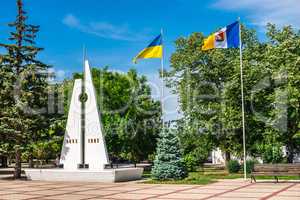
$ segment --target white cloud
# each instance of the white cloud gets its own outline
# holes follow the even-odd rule
[[[130,30],[129,26],[127,24],[117,25],[112,24],[108,22],[100,21],[95,22],[95,21],[90,22],[86,23],[82,23],[77,17],[72,14],[68,14],[63,18],[62,23],[71,28],[73,28],[85,33],[92,34],[99,37],[104,38],[117,40],[130,41],[142,41],[146,39],[147,37],[144,32],[138,32]]]
[[[64,24],[70,27],[79,27],[81,26],[79,21],[74,15],[70,14],[69,14],[65,16],[63,20],[63,24]]]
[[[212,5],[216,8],[232,11],[245,11],[248,15],[249,19],[251,20],[253,24],[260,26],[265,26],[269,22],[274,23],[280,26],[287,25],[291,25],[298,28],[300,27],[300,0],[218,0]]]

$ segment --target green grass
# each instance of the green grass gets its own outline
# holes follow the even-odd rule
[[[186,178],[182,180],[168,180],[162,181],[150,179],[142,183],[155,184],[196,184],[205,185],[211,183],[216,182],[216,181],[212,179],[208,176],[204,176],[198,173],[189,173],[189,176]]]
[[[144,172],[143,177],[144,178],[149,180],[147,180],[142,183],[157,184],[197,184],[204,185],[212,183],[217,182],[218,179],[233,179],[240,178],[243,176],[240,174],[229,174],[224,171],[218,171],[220,170],[206,172],[206,171],[201,170],[203,171],[191,172],[189,173],[188,177],[182,180],[163,180],[165,181],[155,180],[151,179],[151,173],[149,172]]]
[[[149,171],[144,171],[142,177],[142,178],[146,179],[151,178],[151,172]]]
[[[143,178],[148,179],[142,183],[155,184],[195,184],[204,185],[216,182],[221,179],[232,179],[243,178],[243,174],[241,173],[233,174],[229,174],[226,170],[222,169],[218,169],[204,168],[205,169],[200,169],[196,172],[190,172],[187,178],[186,178],[182,180],[163,180],[165,181],[155,180],[151,179],[151,172],[147,171],[143,173]],[[300,177],[296,176],[278,176],[279,180],[300,180]],[[258,180],[275,180],[273,176],[259,176],[255,178]],[[250,175],[247,175],[248,178],[250,178]]]

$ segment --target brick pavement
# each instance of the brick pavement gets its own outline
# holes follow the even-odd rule
[[[237,200],[239,199],[254,200],[258,199],[263,200],[300,200],[300,182],[285,182],[279,183],[267,182],[251,183],[248,181],[236,180],[223,180],[216,183],[203,186],[199,185],[162,185],[150,184],[126,183],[117,183],[113,184],[103,183],[90,183],[68,182],[53,182],[31,181],[8,181],[0,180],[0,200],[59,200],[63,199],[82,200],[140,200]]]

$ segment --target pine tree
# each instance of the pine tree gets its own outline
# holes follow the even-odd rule
[[[46,106],[47,102],[47,73],[45,73],[49,67],[36,59],[37,55],[42,49],[35,46],[35,41],[36,35],[39,30],[39,26],[30,25],[26,23],[27,20],[26,13],[23,9],[23,5],[22,0],[17,0],[18,13],[15,21],[9,24],[10,27],[15,29],[11,34],[9,39],[13,44],[0,44],[3,47],[7,50],[7,54],[1,56],[0,74],[1,78],[0,85],[1,89],[0,98],[0,105],[1,109],[0,116],[0,135],[4,139],[0,141],[0,149],[8,154],[14,154],[15,158],[15,178],[21,178],[21,157],[23,152],[34,138],[38,138],[39,134],[36,130],[40,130],[47,125],[47,120],[43,117],[47,112]]]
[[[157,150],[157,154],[154,161],[154,165],[152,169],[152,175],[154,179],[163,180],[182,179],[186,177],[187,173],[181,155],[179,144],[179,140],[174,131],[172,130],[165,130],[160,134],[160,138],[158,142]]]

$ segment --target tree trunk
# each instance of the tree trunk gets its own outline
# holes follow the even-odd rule
[[[291,147],[287,146],[287,162],[289,163],[293,163],[294,157],[294,151],[293,147]]]
[[[288,153],[287,158],[287,162],[289,163],[293,163],[294,159],[294,154],[292,153]]]
[[[3,168],[7,168],[8,167],[8,163],[7,158],[8,157],[4,156],[2,161],[3,163],[2,164]]]
[[[30,153],[28,161],[29,165],[29,168],[34,168],[33,155],[31,154]]]
[[[21,177],[21,151],[19,147],[16,148],[15,157],[15,163],[14,178],[16,179],[20,179]]]
[[[225,165],[227,165],[227,164],[231,159],[231,155],[229,151],[226,151],[225,154]]]

